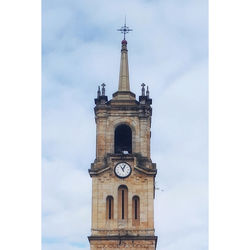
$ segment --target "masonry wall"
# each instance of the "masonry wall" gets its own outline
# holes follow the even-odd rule
[[[150,137],[151,117],[142,118],[138,118],[138,114],[130,111],[126,112],[118,112],[112,111],[105,115],[104,116],[104,112],[99,112],[99,116],[96,120],[97,129],[96,132],[97,138],[96,142],[97,144],[96,148],[97,148],[96,152],[98,161],[100,161],[104,158],[107,153],[114,153],[114,132],[116,127],[121,124],[127,124],[132,130],[132,150],[134,153],[138,153],[142,154],[142,156],[150,158]]]
[[[150,156],[150,140],[151,118],[151,110],[150,105],[145,106],[134,100],[123,99],[115,98],[109,102],[98,104],[95,109],[96,131],[96,158],[91,167],[92,173],[92,218],[91,237],[104,237],[103,240],[90,240],[91,250],[110,249],[135,249],[142,250],[147,249],[151,250],[155,249],[155,240],[152,240],[155,234],[154,227],[154,181],[156,173],[156,168],[153,172],[153,165]],[[120,155],[114,154],[114,138],[116,127],[122,124],[126,124],[132,129],[132,154],[128,155]],[[123,220],[119,218],[118,189],[120,185],[125,185],[128,189],[128,214],[127,218]],[[132,167],[132,172],[130,176],[124,179],[117,177],[114,172],[114,168],[118,162],[126,162]],[[134,196],[138,196],[140,203],[140,219],[138,223],[133,223],[133,206],[132,201]],[[107,219],[107,206],[106,201],[108,196],[113,196],[113,219]],[[135,240],[121,240],[120,236],[138,237]],[[120,240],[111,240],[116,236]]]
[[[141,173],[133,168],[133,162],[126,161],[132,166],[132,174],[128,178],[124,179],[117,178],[114,173],[114,167],[112,166],[109,170],[98,176],[92,178],[93,182],[92,186],[93,190],[92,203],[93,201],[92,214],[92,235],[115,235],[119,234],[119,230],[129,230],[130,235],[154,235],[154,216],[153,203],[154,183],[153,176],[146,176],[145,174]],[[128,189],[128,218],[124,220],[120,220],[118,217],[118,189],[120,185],[126,185]],[[140,223],[135,225],[132,222],[132,199],[136,194],[140,199]],[[110,194],[114,199],[114,219],[108,220],[106,214],[106,199]]]
[[[127,249],[146,250],[155,250],[155,242],[152,240],[146,241],[148,240],[132,241],[122,241],[108,240],[104,241],[104,240],[102,241],[92,241],[91,244],[91,250],[98,250],[117,249]]]

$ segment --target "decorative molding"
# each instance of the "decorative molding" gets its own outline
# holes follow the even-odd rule
[[[119,236],[121,235],[117,235],[115,236],[88,236],[88,238],[89,242],[94,241],[118,241],[120,245],[122,241],[136,241],[134,242],[141,241],[154,241],[155,243],[155,249],[157,245],[157,242],[158,236],[135,236],[127,235]]]

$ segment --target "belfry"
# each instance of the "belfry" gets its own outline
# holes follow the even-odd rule
[[[141,84],[142,88],[138,101],[135,94],[130,91],[128,56],[127,43],[125,35],[130,29],[125,25],[119,30],[124,34],[124,38],[121,43],[121,55],[118,91],[115,92],[109,101],[105,93],[105,84],[98,88],[94,111],[95,111],[96,131],[96,158],[89,169],[89,173],[92,179],[92,217],[91,236],[88,237],[91,250],[122,249],[152,250],[156,249],[157,239],[155,235],[154,222],[154,204],[155,188],[156,164],[152,162],[150,152],[151,124],[152,110],[151,106],[152,100],[149,95],[149,88],[145,89],[145,83]]]

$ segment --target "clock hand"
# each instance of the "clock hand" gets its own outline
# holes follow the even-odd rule
[[[124,168],[127,166],[124,164],[123,167],[121,166],[123,172],[124,172]]]

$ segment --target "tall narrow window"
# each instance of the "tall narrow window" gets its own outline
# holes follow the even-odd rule
[[[128,190],[126,186],[125,185],[121,185],[118,189],[118,218],[122,220],[127,219],[128,209]]]
[[[138,201],[136,198],[134,202],[135,202],[135,219],[139,218],[138,217],[138,213],[137,215],[138,210],[137,205],[138,207]]]
[[[123,124],[116,127],[115,132],[115,139],[114,137],[115,145],[115,153],[132,153],[132,132],[130,127],[124,124]]]
[[[113,218],[113,198],[112,196],[108,196],[106,200],[106,216],[108,220],[114,219]]]
[[[112,200],[110,198],[109,200],[109,205],[108,203],[109,208],[109,212],[108,217],[110,220],[112,217],[112,209],[111,204]]]
[[[134,196],[132,202],[132,224],[134,225],[138,225],[140,221],[140,200],[138,196]]]
[[[124,190],[122,190],[122,219],[124,219]]]

